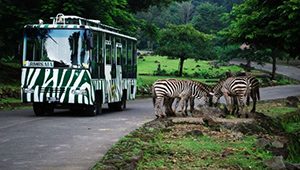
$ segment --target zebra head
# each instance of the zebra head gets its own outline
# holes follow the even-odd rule
[[[219,100],[223,94],[221,90],[222,86],[223,86],[224,80],[219,81],[214,87],[213,86],[212,92],[208,93],[212,96],[212,103],[213,105],[217,105],[219,102]]]

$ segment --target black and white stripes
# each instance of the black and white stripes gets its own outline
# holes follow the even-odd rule
[[[247,99],[247,105],[249,105],[250,96],[251,97],[253,101],[253,106],[251,112],[255,112],[256,104],[257,100],[261,99],[260,98],[259,91],[259,82],[254,76],[248,75],[244,75],[246,76],[242,76],[230,77],[225,80],[219,82],[213,89],[213,103],[217,103],[220,97],[224,95],[225,100],[228,108],[230,112],[234,113],[235,111],[233,107],[236,105],[238,106],[236,112],[238,112],[239,107],[241,108],[241,112],[243,113],[243,109],[245,102],[246,97]]]
[[[191,98],[197,98],[201,99],[203,96],[205,101],[207,101],[207,96],[209,95],[209,91],[207,86],[206,85],[199,82],[188,80],[184,80],[168,79],[166,80],[160,80],[156,81],[153,85],[152,94],[153,92],[153,101],[155,109],[155,115],[158,117],[165,117],[166,115],[162,110],[162,102],[166,97],[173,98],[180,98],[181,108],[183,111],[183,107],[187,104],[187,100]],[[186,107],[185,109],[185,114],[186,112]]]

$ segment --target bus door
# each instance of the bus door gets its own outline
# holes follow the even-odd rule
[[[114,37],[106,33],[105,48],[106,64],[105,69],[106,89],[106,96],[108,103],[111,103],[121,101],[121,88],[120,73],[121,75],[120,69],[120,65],[118,65],[117,60],[117,50],[116,46],[115,39]]]

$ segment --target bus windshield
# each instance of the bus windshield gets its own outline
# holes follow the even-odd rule
[[[87,68],[89,64],[88,34],[89,36],[88,30],[78,29],[52,29],[30,28],[25,29],[24,42],[24,54],[23,58],[27,61],[48,61],[53,62],[53,67],[64,67]]]

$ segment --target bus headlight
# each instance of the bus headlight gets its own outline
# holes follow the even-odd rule
[[[85,95],[86,97],[87,93],[87,90],[83,89],[78,89],[70,91],[75,95]]]
[[[24,88],[24,93],[34,93],[34,89],[30,88]]]

